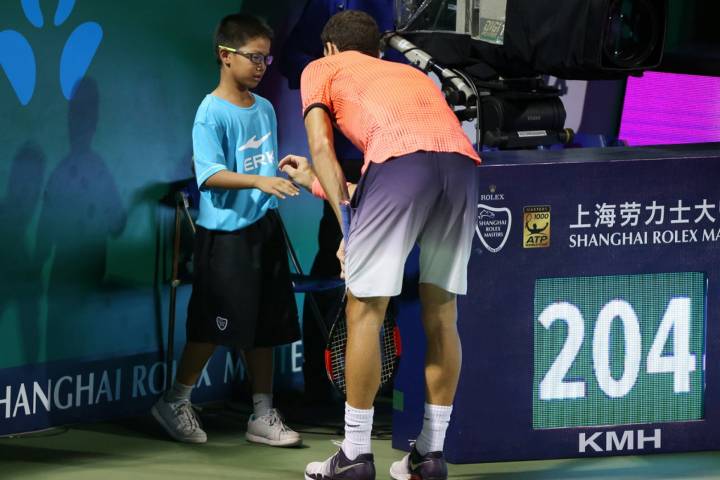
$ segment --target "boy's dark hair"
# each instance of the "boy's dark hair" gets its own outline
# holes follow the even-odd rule
[[[355,50],[373,56],[377,56],[380,49],[380,34],[378,26],[374,18],[365,12],[353,10],[347,10],[334,15],[329,19],[324,28],[321,35],[321,39],[324,45],[328,42],[335,44],[340,51]]]
[[[263,20],[251,15],[241,13],[229,14],[221,20],[216,29],[214,39],[214,49],[216,60],[220,65],[219,46],[221,45],[233,48],[240,48],[254,38],[263,37],[269,40],[273,40],[273,31]]]

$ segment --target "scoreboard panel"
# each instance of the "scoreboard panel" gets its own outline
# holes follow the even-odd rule
[[[533,406],[533,429],[687,421],[702,419],[704,390],[702,361],[704,348],[705,314],[705,274],[696,272],[666,274],[538,279],[535,284]]]
[[[485,165],[478,168],[480,188],[476,236],[468,268],[468,295],[458,296],[458,326],[463,347],[462,372],[445,446],[447,460],[457,463],[653,453],[720,449],[720,188],[720,144],[645,148],[582,149],[558,152],[500,152],[484,154]],[[422,425],[424,398],[423,366],[425,341],[416,291],[407,285],[400,299],[399,323],[403,338],[403,358],[394,384],[393,447],[407,450],[409,440],[416,438]],[[417,282],[417,266],[411,263],[406,282]]]

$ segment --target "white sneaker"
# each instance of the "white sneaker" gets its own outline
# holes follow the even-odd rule
[[[162,395],[151,410],[153,416],[167,432],[172,438],[178,441],[188,443],[203,443],[207,442],[207,435],[202,429],[198,418],[192,407],[190,401],[186,400],[175,403],[166,402]]]
[[[251,415],[248,421],[248,426],[246,434],[246,439],[251,442],[264,444],[272,446],[285,447],[298,446],[302,444],[302,439],[299,434],[285,425],[279,413],[276,409],[271,409],[268,414],[258,417]]]
[[[410,480],[411,476],[410,471],[408,467],[409,454],[406,454],[401,460],[393,462],[390,469],[390,475],[392,479],[397,480]]]

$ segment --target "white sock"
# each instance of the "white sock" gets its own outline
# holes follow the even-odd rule
[[[430,452],[442,451],[443,450],[446,431],[449,423],[452,410],[452,406],[448,406],[432,405],[425,402],[425,411],[422,431],[418,437],[415,444],[416,449],[421,455],[425,455]]]
[[[173,384],[171,388],[166,391],[164,395],[164,400],[168,403],[176,403],[185,400],[189,401],[192,393],[193,386],[188,386],[180,383],[176,380]]]
[[[255,417],[260,417],[265,415],[269,413],[272,408],[272,394],[253,394],[252,397],[254,413]]]
[[[368,409],[355,409],[345,402],[345,436],[341,447],[348,459],[353,460],[359,455],[367,453],[371,453],[371,440],[370,440],[373,422],[374,408]]]

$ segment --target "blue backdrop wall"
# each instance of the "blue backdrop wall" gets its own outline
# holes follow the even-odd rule
[[[279,33],[274,49],[282,46],[282,34],[299,14],[303,2],[281,1],[270,2],[217,0],[199,5],[191,0],[96,2],[85,0],[7,0],[0,4],[0,187],[0,434],[37,428],[50,424],[145,411],[162,386],[162,348],[166,334],[170,241],[173,212],[159,203],[170,183],[190,177],[191,126],[198,103],[217,84],[218,72],[212,53],[212,33],[221,16],[242,9],[264,17]],[[272,68],[260,91],[278,105],[281,153],[307,154],[297,91],[287,90],[285,79]],[[283,204],[281,208],[304,267],[309,269],[314,249],[320,203],[306,195]],[[222,396],[238,374],[236,362],[223,351],[218,353],[198,391],[199,399]],[[279,352],[277,362],[280,387],[298,389],[301,385],[302,346],[298,343]],[[185,311],[190,287],[184,286],[179,292],[177,347],[183,344]]]

